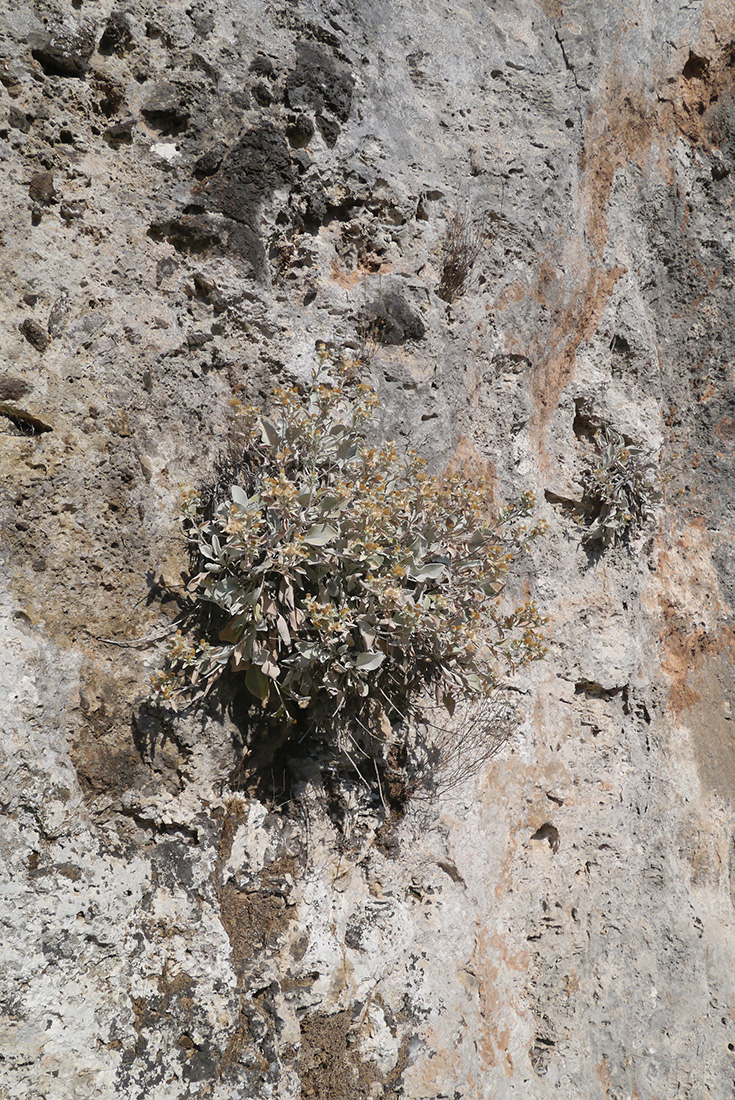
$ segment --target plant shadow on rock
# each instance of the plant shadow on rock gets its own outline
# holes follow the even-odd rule
[[[277,801],[293,799],[310,780],[321,785],[331,817],[342,826],[353,811],[374,810],[386,817],[402,813],[413,794],[438,791],[471,774],[493,753],[515,723],[502,686],[506,673],[543,655],[542,618],[531,601],[509,609],[500,599],[508,569],[541,529],[527,523],[534,501],[527,495],[491,516],[485,486],[472,486],[456,473],[432,478],[416,453],[399,454],[393,442],[371,447],[365,435],[378,401],[373,389],[357,380],[359,364],[321,350],[311,390],[276,390],[271,415],[235,403],[237,435],[230,449],[220,457],[209,480],[187,496],[182,519],[189,547],[191,575],[177,633],[170,644],[167,667],[154,677],[156,703],[168,708],[219,708],[235,727],[239,762],[231,781],[242,790]]]

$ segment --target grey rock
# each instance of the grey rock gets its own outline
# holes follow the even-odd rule
[[[186,129],[189,121],[189,112],[186,102],[186,96],[182,89],[169,82],[158,82],[148,89],[141,106],[142,113],[149,124],[164,135],[175,135]]]
[[[5,5],[0,50],[9,106],[1,175],[4,363],[0,373],[0,814],[0,1094],[9,1096],[240,1100],[386,1096],[510,1100],[731,1096],[735,943],[732,625],[735,617],[732,182],[735,177],[731,9],[725,4],[639,2],[634,13],[596,0],[465,0],[464,4],[235,0],[99,6],[100,54],[70,1]],[[316,752],[254,776],[238,694],[173,720],[149,706],[150,685],[186,594],[187,553],[178,520],[182,487],[206,484],[235,435],[230,401],[268,405],[277,384],[309,385],[320,341],[361,359],[382,400],[373,432],[483,486],[490,510],[530,490],[548,527],[503,590],[509,604],[532,596],[547,615],[548,657],[515,677],[520,726],[482,770],[440,797],[429,793],[389,820],[370,785],[326,769]],[[598,458],[592,423],[608,424],[657,462],[665,498],[641,534],[602,551],[582,545],[583,473]],[[457,209],[485,228],[471,276],[449,303],[439,295],[447,230]],[[61,195],[28,217],[30,176],[43,169]]]
[[[19,130],[25,133],[29,131],[33,117],[27,115],[12,105],[9,109],[9,120],[11,127]]]
[[[94,23],[84,20],[78,21],[71,17],[62,22],[51,25],[49,30],[32,34],[30,40],[33,57],[38,61],[46,74],[67,77],[83,78],[86,73],[89,60],[95,49],[96,37],[96,29]]]
[[[354,78],[347,68],[334,60],[323,48],[307,42],[297,42],[296,47],[296,65],[285,81],[286,102],[292,109],[308,108],[319,114],[327,110],[343,123],[349,118],[352,102]]]
[[[132,140],[135,127],[135,120],[131,117],[112,124],[104,130],[104,136],[108,143],[114,146],[124,144],[129,144]]]
[[[31,198],[34,203],[39,203],[43,205],[50,205],[56,196],[56,191],[54,185],[54,181],[53,172],[49,171],[35,172],[28,185],[28,191]]]
[[[110,15],[106,23],[99,42],[99,50],[101,54],[123,53],[130,48],[133,42],[133,34],[129,17],[124,10],[115,10]]]
[[[390,289],[368,306],[364,323],[367,328],[372,330],[380,343],[387,345],[397,345],[409,340],[419,340],[425,335],[426,329],[418,313],[412,309],[398,291]]]
[[[31,318],[26,318],[20,325],[20,330],[28,342],[37,350],[42,352],[46,349],[48,342],[48,333],[40,323]]]

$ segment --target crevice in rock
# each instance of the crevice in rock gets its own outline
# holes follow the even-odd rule
[[[141,828],[151,832],[156,835],[169,836],[180,836],[185,838],[188,844],[195,846],[200,843],[199,831],[195,828],[182,823],[166,823],[158,821],[154,818],[146,816],[142,811],[133,809],[123,808],[119,811],[122,816],[130,818]]]
[[[628,713],[628,704],[629,686],[628,684],[606,688],[596,681],[584,679],[575,682],[575,695],[583,695],[589,698],[595,698],[608,701],[618,696],[622,697],[624,712]]]
[[[577,78],[575,70],[569,59],[562,39],[557,29],[554,30],[555,38],[560,48],[566,70],[570,73],[574,82],[576,87],[581,90]]]
[[[15,409],[0,401],[0,415],[11,422],[19,434],[30,436],[38,436],[53,431],[53,427],[35,415],[23,410]]]
[[[183,215],[177,218],[151,224],[146,234],[154,241],[167,240],[178,252],[190,254],[200,254],[215,246],[223,244],[223,229],[209,218],[190,215]]]

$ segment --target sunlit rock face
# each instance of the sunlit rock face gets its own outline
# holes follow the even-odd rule
[[[735,1077],[733,603],[735,20],[731,0],[609,2],[578,0],[263,2],[8,2],[0,16],[3,363],[0,370],[2,879],[0,1095],[10,1098],[327,1098],[660,1100],[731,1097]],[[388,820],[379,801],[301,760],[296,800],[269,798],[242,784],[238,708],[211,706],[167,724],[146,703],[189,564],[177,520],[182,488],[207,477],[231,433],[231,398],[264,404],[278,383],[308,381],[320,340],[337,350],[370,350],[365,370],[382,397],[378,432],[424,453],[436,473],[448,466],[485,479],[496,506],[530,489],[549,528],[508,584],[509,597],[533,596],[547,615],[548,657],[516,679],[521,725],[496,758],[441,798],[423,798]],[[605,548],[585,541],[584,471],[601,463],[594,434],[607,426],[654,463],[663,498],[641,529]],[[447,292],[447,236],[457,216],[480,248],[466,279]]]

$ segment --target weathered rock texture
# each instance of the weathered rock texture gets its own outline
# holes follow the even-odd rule
[[[735,739],[732,728],[733,684],[735,357],[735,15],[731,0],[464,0],[299,0],[135,0],[114,9],[109,0],[5,0],[0,17],[3,362],[0,377],[3,599],[0,702],[3,770],[0,1096],[8,1098],[362,1098],[724,1100],[735,1089]],[[423,451],[438,470],[450,462],[492,474],[497,501],[533,488],[550,530],[514,583],[536,595],[548,615],[549,658],[522,681],[524,727],[478,780],[376,833],[377,816],[353,815],[346,835],[330,821],[316,769],[296,814],[233,789],[237,730],[227,714],[163,725],[143,705],[176,604],[160,597],[187,567],[176,519],[180,488],[207,472],[227,438],[231,397],[265,402],[276,381],[308,377],[317,341],[356,347],[371,310],[384,318],[371,366],[383,400],[383,429]],[[606,422],[659,459],[666,500],[658,519],[628,546],[587,553],[573,518],[593,419]],[[449,305],[438,296],[446,228],[456,209],[485,222],[486,240],[467,291]]]

